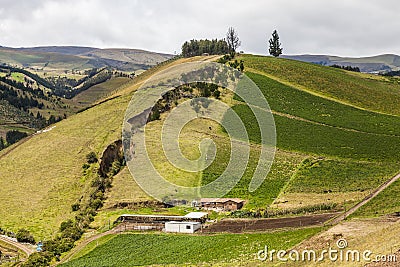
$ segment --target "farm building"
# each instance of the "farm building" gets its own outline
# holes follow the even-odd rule
[[[243,207],[245,201],[241,199],[237,198],[201,198],[200,201],[201,207],[208,210],[223,211],[232,211],[240,209]]]
[[[197,230],[201,228],[201,223],[199,222],[181,222],[171,221],[165,223],[165,232],[184,233],[193,233]]]
[[[162,230],[167,222],[173,222],[199,223],[200,225],[206,221],[208,217],[208,213],[204,212],[191,212],[183,216],[158,215],[153,215],[127,214],[121,215],[117,220],[117,222],[121,222],[125,224],[125,230],[152,230],[150,229],[158,230]]]

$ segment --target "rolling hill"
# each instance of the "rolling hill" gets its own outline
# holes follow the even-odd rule
[[[347,57],[343,57],[324,55],[285,55],[281,57],[285,58],[327,66],[334,65],[360,67],[361,72],[374,73],[393,71],[397,71],[400,70],[400,56],[392,54],[385,54],[376,56],[355,58]]]
[[[259,154],[259,132],[253,116],[246,104],[232,94],[223,96],[243,120],[250,136],[251,144],[250,160],[244,176],[227,196],[246,199],[243,216],[268,216],[273,213],[292,214],[333,208],[343,210],[356,203],[399,171],[400,113],[396,107],[400,101],[400,84],[394,80],[286,59],[247,55],[243,55],[238,58],[244,60],[246,74],[256,83],[268,101],[273,112],[277,129],[277,151],[275,160],[270,172],[259,189],[251,193],[247,191]],[[121,125],[125,110],[133,93],[145,79],[169,66],[193,60],[216,60],[212,57],[197,57],[167,62],[145,72],[130,83],[120,87],[115,80],[116,91],[105,90],[104,99],[92,107],[55,124],[52,130],[34,136],[25,142],[8,148],[0,153],[0,226],[14,231],[22,227],[29,229],[36,237],[47,239],[56,235],[61,222],[78,215],[70,208],[75,202],[90,195],[90,186],[96,178],[97,163],[85,168],[87,153],[94,152],[100,158],[103,152],[111,143],[121,138]],[[180,142],[183,153],[190,158],[198,156],[198,141],[206,137],[213,139],[218,149],[215,162],[202,172],[189,174],[174,167],[163,155],[158,136],[167,112],[160,119],[148,123],[149,153],[157,170],[164,174],[165,178],[177,184],[206,184],[220,175],[230,157],[229,136],[217,125],[203,119],[196,119],[182,130]],[[141,212],[142,204],[152,200],[135,183],[126,167],[125,168],[114,177],[113,185],[105,194],[106,200],[91,225],[99,230],[123,212]],[[135,235],[129,236],[119,236],[108,238],[98,248],[90,247],[82,257],[70,262],[65,266],[78,266],[95,258],[102,262],[115,264],[121,258],[137,260],[131,251],[120,249],[116,252],[112,249],[128,242],[134,250],[137,242],[151,242],[151,249],[158,251],[167,244],[176,247],[182,241],[179,235]],[[394,195],[399,189],[399,183],[395,183],[382,195],[359,212],[356,217],[385,215],[400,209]],[[241,265],[236,255],[226,255],[225,259],[217,255],[201,255],[183,260],[181,264],[197,264],[210,260],[230,265]],[[308,229],[303,232],[284,231],[270,235],[282,235],[282,240],[288,240],[284,248],[289,248],[309,236],[310,231],[318,231]],[[210,237],[207,244],[212,247],[223,247],[225,240],[236,242],[235,236],[227,234],[226,238],[220,239],[218,235]],[[255,250],[261,237],[256,235],[246,234],[239,237],[247,239],[246,247]],[[165,256],[163,262],[143,258],[140,264],[173,263],[175,259]],[[105,259],[98,256],[105,251],[112,251],[114,257]],[[167,212],[150,206],[146,212],[153,213]],[[184,241],[188,246],[198,241],[195,237]],[[184,212],[173,208],[166,210],[170,213]],[[243,253],[239,246],[234,250]],[[91,95],[82,96],[83,101]]]
[[[4,63],[17,66],[38,69],[44,71],[48,71],[60,70],[58,71],[82,70],[92,68],[97,68],[108,67],[119,70],[126,71],[134,71],[147,69],[155,65],[172,57],[172,55],[158,53],[135,49],[103,49],[88,47],[60,46],[50,46],[48,47],[16,48],[0,47],[0,64]]]

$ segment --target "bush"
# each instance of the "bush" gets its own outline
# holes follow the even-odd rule
[[[74,203],[76,204],[72,204],[71,207],[73,212],[76,211],[78,211],[80,208],[80,204],[78,203]]]
[[[35,240],[33,236],[34,235],[31,235],[29,231],[25,229],[20,229],[16,234],[17,241],[20,242],[26,243],[35,244]]]
[[[90,168],[90,165],[88,163],[84,163],[82,166],[82,169],[85,171]]]
[[[97,156],[95,152],[90,152],[90,153],[86,155],[87,163],[91,164],[94,163],[98,162],[98,160]]]
[[[83,231],[79,229],[78,228],[77,226],[73,226],[65,229],[64,230],[61,235],[62,238],[68,238],[74,240],[74,241],[79,240],[83,233]]]
[[[91,207],[95,210],[96,210],[102,207],[103,205],[102,200],[97,198],[98,199],[95,199],[91,202],[90,207]]]
[[[73,227],[74,226],[74,222],[70,219],[69,220],[62,222],[60,226],[60,232],[62,232],[66,229],[70,227]]]
[[[32,254],[31,254],[26,262],[21,265],[24,267],[32,267],[45,266],[49,266],[52,256],[50,253],[43,252],[41,253],[36,252]]]

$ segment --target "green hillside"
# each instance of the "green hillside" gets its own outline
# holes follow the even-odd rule
[[[82,166],[86,161],[86,155],[92,151],[100,156],[109,144],[121,138],[121,129],[125,110],[130,100],[132,92],[137,88],[139,83],[150,75],[145,73],[136,79],[134,83],[126,87],[116,88],[108,98],[109,100],[77,114],[55,124],[50,131],[34,135],[26,142],[12,146],[0,151],[0,201],[3,205],[0,209],[0,224],[2,228],[15,232],[20,228],[24,227],[28,229],[38,238],[49,238],[57,232],[61,222],[75,216],[70,207],[87,192],[93,177],[84,175]],[[157,68],[161,70],[166,66]]]
[[[400,93],[399,84],[384,78],[371,75],[348,72],[346,71],[288,59],[257,56],[245,55],[241,58],[246,61],[247,70],[255,70],[255,71],[281,81],[288,85],[292,85],[306,91],[352,105],[363,109],[385,113],[389,114],[400,115],[400,111],[397,107],[400,100]]]
[[[248,187],[258,159],[260,148],[259,130],[248,106],[228,93],[221,97],[243,118],[250,137],[250,159],[244,176],[227,196],[246,199],[245,211],[251,212],[271,209],[285,213],[313,210],[317,207],[344,209],[354,204],[399,171],[400,117],[393,104],[400,99],[400,85],[380,78],[374,79],[369,76],[285,59],[244,55],[243,59],[248,76],[258,85],[270,104],[275,119],[277,134],[277,147],[276,158],[266,179],[259,189],[252,193],[248,192]],[[17,144],[0,152],[0,203],[0,226],[8,230],[15,231],[22,227],[29,229],[38,238],[55,237],[61,222],[78,215],[72,211],[71,205],[90,193],[90,186],[95,178],[96,163],[86,171],[83,167],[88,153],[93,151],[99,158],[108,145],[121,138],[121,128],[125,110],[133,93],[146,78],[171,65],[204,58],[199,58],[181,59],[163,64],[146,72],[131,82],[115,78],[94,87],[72,99],[71,103],[98,101],[96,105],[55,124],[50,131],[35,135],[24,143]],[[159,136],[166,114],[162,114],[161,119],[150,122],[148,128],[149,153],[157,170],[165,175],[166,179],[180,185],[208,184],[222,173],[230,157],[229,136],[214,122],[203,119],[194,120],[181,131],[180,147],[187,158],[195,158],[199,155],[198,142],[206,137],[213,139],[218,149],[215,162],[202,172],[188,173],[174,167],[162,152]],[[106,193],[105,204],[91,225],[99,230],[122,212],[131,212],[135,205],[151,200],[136,184],[126,167],[115,177],[111,188]],[[152,242],[160,236],[151,234],[143,235],[117,236],[71,264],[81,264],[95,259],[107,261],[96,254],[125,243],[134,243],[132,250],[140,238]],[[398,182],[369,208],[360,211],[362,216],[372,216],[371,209],[376,209],[379,215],[395,211],[398,207],[395,201],[389,209],[384,208],[385,201],[389,201],[398,190]],[[194,263],[211,260],[218,262],[226,260],[215,256],[202,255],[196,258],[186,258],[181,263]],[[313,230],[308,229],[303,232],[290,233],[289,247],[305,238]],[[221,246],[218,235],[210,238],[212,246]],[[185,240],[188,246],[203,236]],[[235,235],[226,235],[225,239],[232,239],[233,245],[237,241]],[[160,235],[167,238],[181,241],[179,236]],[[146,258],[141,265],[158,263]],[[150,213],[165,212],[148,206]],[[110,264],[118,261],[117,256],[107,259]],[[130,253],[131,260],[137,260],[137,254]],[[164,263],[172,263],[176,258],[167,259]],[[153,248],[159,250],[161,244],[155,243]],[[179,212],[171,208],[170,213]]]

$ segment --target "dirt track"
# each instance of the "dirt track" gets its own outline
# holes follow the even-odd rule
[[[302,227],[324,225],[325,222],[331,219],[337,215],[337,213],[324,213],[326,214],[305,215],[307,216],[296,217],[261,219],[225,219],[218,222],[210,225],[206,228],[203,229],[203,233],[212,233],[223,232],[238,233],[252,231],[260,231],[276,229],[285,228],[297,228]]]
[[[367,203],[392,184],[400,178],[400,173],[395,176],[389,180],[387,181],[379,187],[372,193],[366,197],[360,202],[348,210],[348,211],[341,214],[335,218],[329,224],[333,225],[337,224],[355,212],[361,207]]]
[[[17,242],[5,237],[1,236],[0,235],[0,239],[1,241],[11,245],[12,246],[17,248],[22,251],[28,256],[34,252],[34,250],[33,250],[27,246],[21,243]]]

